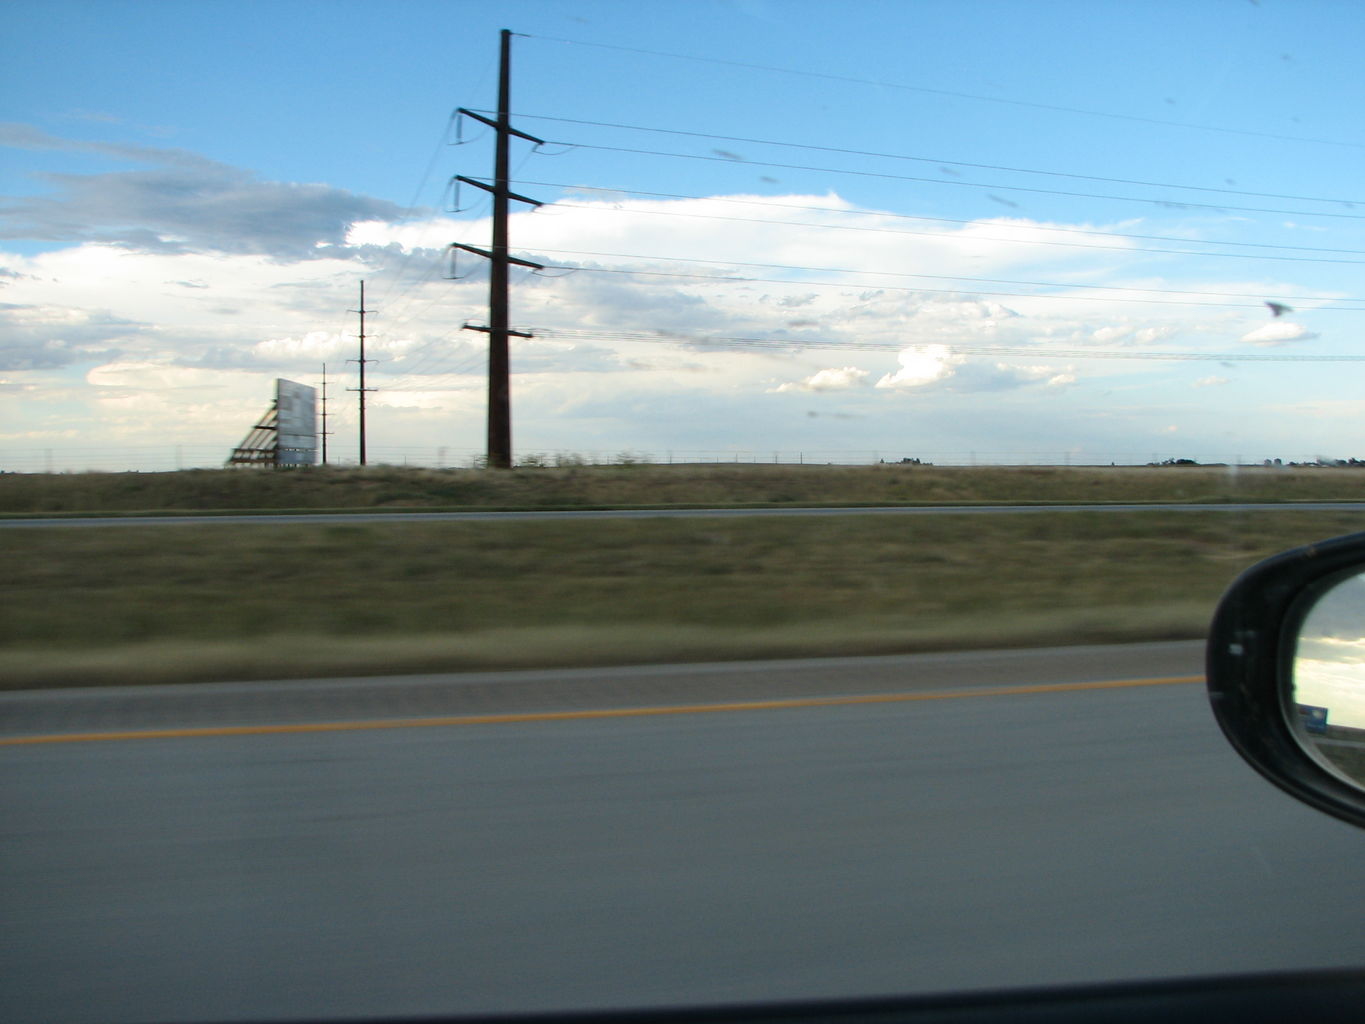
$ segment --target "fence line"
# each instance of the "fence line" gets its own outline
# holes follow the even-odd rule
[[[1253,466],[1275,461],[1276,456],[1247,458],[1240,454],[1159,451],[1145,452],[1109,452],[1078,450],[964,451],[889,449],[851,450],[714,449],[614,450],[521,449],[515,453],[517,466],[763,464],[788,465],[815,465],[930,464],[942,466],[1138,466],[1190,460],[1205,465]],[[164,472],[180,470],[222,468],[228,451],[220,445],[162,445],[158,446],[108,446],[0,448],[0,471],[21,473],[118,472]],[[379,446],[369,448],[370,465],[451,469],[480,467],[483,463],[483,450],[450,446]],[[1337,462],[1317,455],[1281,457],[1281,463],[1317,464]],[[331,459],[332,466],[355,466],[355,459]]]

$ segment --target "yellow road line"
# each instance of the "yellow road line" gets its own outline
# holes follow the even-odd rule
[[[330,732],[470,725],[525,723],[725,712],[904,703],[914,702],[1198,683],[1205,681],[1201,675],[1124,680],[997,687],[955,692],[909,693],[821,698],[803,698],[704,704],[550,712],[514,713],[246,726],[233,726],[59,734],[0,738],[0,746],[157,739]]]

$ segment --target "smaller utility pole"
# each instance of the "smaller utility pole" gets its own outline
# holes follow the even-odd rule
[[[349,311],[359,313],[359,358],[347,362],[357,362],[359,366],[359,387],[347,389],[358,393],[359,431],[359,464],[363,466],[367,465],[366,438],[366,393],[377,389],[365,387],[365,368],[367,363],[376,361],[365,357],[365,316],[369,311],[365,309],[364,292],[364,280],[360,284],[360,309]]]
[[[321,445],[321,464],[325,466],[328,462],[328,447],[327,438],[331,432],[327,428],[329,415],[328,410],[327,375],[327,367],[325,361],[322,365],[321,400],[321,429],[320,433]]]

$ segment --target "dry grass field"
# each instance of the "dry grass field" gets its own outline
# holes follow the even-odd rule
[[[7,584],[0,593],[0,677],[8,687],[401,673],[416,671],[844,654],[1201,637],[1217,596],[1240,570],[1275,550],[1362,528],[1359,513],[1292,510],[1231,510],[879,516],[612,519],[520,522],[269,524],[0,530]],[[867,501],[878,486],[905,502],[899,487],[944,500],[1076,500],[1076,489],[1094,486],[1109,500],[1150,500],[1181,486],[1208,500],[1211,475],[1177,469],[1124,475],[1123,483],[1092,484],[1110,471],[972,471],[972,476],[878,467],[859,471],[790,470],[746,478],[720,470],[690,470],[692,504],[722,503],[722,494],[810,502],[798,486]],[[624,466],[572,491],[583,504],[603,504],[610,493],[664,501],[662,488],[635,490],[639,479],[663,480],[668,474]],[[548,481],[543,497],[574,481],[532,471],[486,477],[497,504],[533,504],[509,497],[522,479]],[[308,474],[222,474],[223,500],[241,507],[236,486],[287,487]],[[1354,487],[1353,472],[1322,471],[1294,491],[1297,498],[1319,479]],[[398,503],[414,503],[412,487],[437,487],[421,471]],[[1248,491],[1262,477],[1243,472]]]

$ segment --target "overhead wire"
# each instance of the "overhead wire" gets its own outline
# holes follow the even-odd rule
[[[979,242],[987,241],[1013,244],[1062,246],[1062,247],[1136,253],[1160,254],[1199,257],[1359,265],[1365,260],[1265,255],[1250,253],[1208,253],[1195,251],[1129,246],[1112,246],[1083,243],[1014,238],[973,234],[968,238],[955,238],[937,232],[881,227],[773,220],[765,218],[750,218],[677,211],[615,208],[560,201],[553,205],[562,208],[647,216],[685,218],[845,231],[850,231],[937,238],[948,241]]]
[[[1354,220],[1365,220],[1365,214],[1255,207],[1189,201],[1080,192],[995,183],[983,183],[843,168],[835,168],[761,160],[745,160],[744,165],[911,182],[940,186],[996,190],[1070,198],[1079,198],[1154,205],[1170,208],[1185,208]],[[573,143],[577,148],[608,152],[727,164],[732,165],[736,162],[727,157],[585,143]]]
[[[769,72],[932,95],[944,96],[1025,108],[1096,117],[1185,129],[1283,141],[1292,141],[1353,148],[1361,148],[1365,143],[1334,139],[1326,139],[1212,125],[1194,125],[1174,120],[1004,97],[994,97],[960,91],[786,67],[595,42],[526,34],[525,38],[561,44],[590,47]]]
[[[410,314],[406,316],[414,293],[430,282],[441,264],[439,259],[432,261],[422,275],[396,295],[394,293],[416,253],[424,249],[423,242],[432,229],[434,221],[428,221],[421,235],[413,245],[404,247],[405,253],[396,273],[388,280],[387,287],[377,301],[385,313],[375,337],[392,336],[398,327],[415,322],[417,318]],[[442,151],[451,144],[449,140],[451,125],[457,123],[458,110],[447,119],[418,184],[405,208],[404,221],[416,210],[418,200],[427,186]],[[478,93],[489,77],[496,63],[496,57],[489,56],[470,93]],[[423,311],[436,301],[434,296],[419,308]],[[472,140],[461,140],[461,144],[476,142],[482,135]],[[383,266],[379,271],[382,275],[388,268]],[[483,215],[478,212],[473,219]]]
[[[658,256],[651,255],[534,247],[533,252],[633,260],[783,270],[805,273],[834,273],[936,280],[949,280],[973,283],[1003,284],[1052,288],[1115,291],[1133,291],[1156,294],[1195,295],[1259,299],[1258,305],[1264,302],[1262,293],[1222,292],[1209,289],[1192,290],[1067,282],[998,279],[968,275],[951,275],[768,263]],[[1329,301],[1365,303],[1365,298],[1277,294],[1277,299],[1307,302]],[[791,284],[804,284],[804,280],[793,280]],[[592,268],[578,267],[573,269],[591,270]]]
[[[486,353],[481,351],[456,362],[450,368],[433,370],[431,366],[438,366],[442,364],[431,364],[419,371],[415,370],[408,372],[388,386],[387,390],[399,392],[408,392],[430,390],[433,382],[441,379],[466,375],[486,362]]]
[[[448,247],[443,246],[439,257],[431,261],[424,275],[403,291],[402,295],[407,301],[402,305],[391,310],[386,320],[386,329],[376,334],[394,336],[402,326],[410,326],[419,321],[421,314],[427,311],[439,300],[440,296],[431,294],[414,309],[410,308],[418,289],[430,282],[442,265],[442,260]],[[395,382],[418,375],[435,363],[437,357],[429,355],[408,366],[405,373],[394,378]],[[404,353],[404,361],[410,360],[416,353],[425,352],[441,342],[449,339],[455,332],[453,331],[420,345],[414,352]],[[491,199],[486,198],[477,206],[476,211],[465,223],[478,222],[491,206]],[[523,154],[515,170],[519,172],[531,155],[529,151]],[[420,242],[409,249],[405,263],[420,247]],[[397,383],[390,383],[388,389],[404,389]],[[446,127],[445,136],[449,135],[449,122]],[[431,167],[423,181],[424,188]]]
[[[517,179],[515,184],[539,187],[609,193],[641,197],[753,206],[765,209],[788,209],[807,212],[820,212],[838,215],[885,218],[962,225],[974,225],[983,223],[982,219],[950,218],[918,214],[906,214],[887,211],[769,202],[759,199],[743,199],[730,196],[703,196],[603,186],[586,186],[560,182],[547,182]],[[1365,255],[1365,249],[1351,249],[1237,241],[1183,238],[1179,236],[1157,235],[1056,226],[1030,222],[1027,230],[1102,237],[1173,242],[1194,245],[1216,245],[1243,248],[1268,249],[1323,253]],[[569,205],[557,201],[556,206]],[[1128,246],[1124,251],[1134,251]]]
[[[575,125],[648,132],[721,141],[843,154],[861,157],[911,161],[1015,174],[1028,174],[1154,188],[1193,191],[1221,195],[1288,200],[1305,203],[1335,203],[1349,206],[1356,201],[1351,200],[1261,192],[1120,178],[947,160],[903,154],[881,153],[821,145],[815,145],[651,127],[545,116],[519,114],[518,116]],[[579,256],[726,267],[779,270],[805,274],[824,273],[964,282],[979,284],[1003,284],[1034,288],[1082,289],[1111,292],[1139,292],[1145,295],[1181,295],[1235,298],[1260,298],[1250,293],[1199,291],[1090,284],[965,277],[880,271],[860,271],[835,267],[804,267],[787,264],[710,260],[689,260],[678,257],[665,257],[559,249],[542,249],[533,251]],[[1150,204],[1173,208],[1277,214],[1301,217],[1327,217],[1351,220],[1365,220],[1365,215],[1329,211],[1287,210],[1120,195],[1106,195],[994,183],[973,182],[776,162],[744,160],[747,165],[822,173],[886,179],[1063,197]],[[466,359],[455,359],[453,354],[440,352],[438,347],[455,335],[460,328],[454,328],[404,354],[405,373],[395,376],[389,390],[417,390],[431,387],[434,381],[459,375],[484,358],[483,352]],[[1114,353],[1105,355],[1092,350],[1053,350],[1049,352],[1020,351],[999,347],[970,347],[952,346],[954,352],[1006,355],[1023,357],[1208,359],[1262,361],[1361,361],[1364,357],[1318,357],[1251,354],[1246,356],[1187,353]],[[1261,308],[1262,302],[1244,303],[1195,301],[1183,299],[1141,298],[1133,296],[1056,294],[1035,292],[981,291],[976,289],[907,287],[880,284],[861,286],[890,291],[1037,299],[1061,298],[1097,301],[1233,308]],[[557,265],[545,269],[616,274],[729,284],[738,283],[795,284],[803,286],[849,288],[859,284],[851,281],[818,281],[711,274],[690,274],[617,267],[593,267]],[[1054,245],[1129,252],[1169,254],[1190,257],[1227,257],[1333,263],[1359,263],[1365,260],[1335,259],[1256,253],[1201,252],[1187,249],[1173,250],[1128,246],[1109,246],[1041,239],[993,238],[975,235],[969,240]],[[1163,241],[1192,246],[1219,246],[1273,250],[1281,252],[1321,252],[1365,256],[1365,250],[1327,249],[1304,246],[1285,246],[1251,242],[1212,242],[1155,235],[1149,236],[1032,225],[1028,229],[1034,232],[1063,232],[1102,237]],[[944,234],[928,231],[904,231],[891,228],[807,223],[665,211],[625,210],[621,212],[838,230],[857,230],[944,238]],[[750,200],[727,200],[721,197],[691,197],[672,194],[613,189],[617,192],[657,198],[690,199],[711,202],[728,202],[832,213],[903,218],[936,223],[973,224],[981,222],[899,214],[880,214],[870,211],[854,211],[786,204],[768,204]],[[600,151],[733,164],[735,160],[728,156],[709,156],[583,143],[561,142],[565,146]],[[646,335],[639,332],[567,332],[563,329],[537,328],[537,335],[553,338],[585,337],[614,338],[618,340],[684,342],[676,335],[662,337],[657,333]],[[993,98],[837,76],[831,76],[755,64],[713,60],[710,62],[795,74],[807,73],[822,77],[989,101]],[[1153,119],[1020,101],[992,100],[1024,106],[1171,125],[1187,128],[1192,126]],[[794,347],[791,339],[702,338],[706,344],[725,343],[782,349]],[[413,295],[431,280],[439,262],[433,260],[425,274],[401,293],[408,301],[393,312],[407,312]],[[392,295],[419,246],[407,249],[398,274],[393,278],[385,295]],[[437,298],[431,297],[400,322],[414,325]],[[1287,138],[1267,133],[1209,127],[1208,130],[1275,138]],[[607,207],[565,202],[551,204],[558,208],[600,210]],[[642,53],[696,60],[711,60],[655,51],[637,50]],[[1300,302],[1323,300],[1321,296],[1276,296]],[[424,189],[436,159],[434,153],[417,191]],[[533,150],[523,156],[514,174],[538,151]],[[1358,145],[1330,140],[1299,140],[1339,145]],[[541,182],[523,182],[546,187],[573,187]],[[1327,299],[1331,301],[1361,302],[1361,299]],[[1361,311],[1364,307],[1334,307],[1338,309]],[[605,46],[609,49],[630,50],[635,48]],[[835,347],[858,347],[836,342]],[[429,370],[440,367],[442,371],[432,374]],[[408,209],[414,207],[416,196]]]
[[[694,350],[722,351],[734,349],[775,350],[781,351],[800,350],[899,351],[916,347],[902,342],[874,342],[860,339],[842,340],[803,338],[764,338],[749,336],[706,335],[669,331],[630,330],[601,331],[578,328],[542,327],[539,332],[547,337],[569,340],[606,340],[691,346]],[[1365,362],[1365,354],[1326,355],[1285,353],[1210,353],[1112,349],[1034,349],[1006,346],[960,345],[951,343],[939,343],[953,354],[982,355],[1021,359],[1061,358],[1066,359],[1107,359],[1167,361],[1270,362]]]
[[[452,114],[444,126],[426,166],[419,183],[404,209],[404,213],[398,223],[406,222],[417,208],[417,202],[428,183],[441,153],[448,143],[450,127],[456,115]],[[387,304],[404,273],[413,255],[421,246],[415,245],[410,247],[404,247],[405,251],[396,273],[388,279],[388,285],[382,295],[377,298],[379,305]],[[384,275],[388,268],[382,266],[377,273]],[[425,230],[431,229],[429,221]]]
[[[400,373],[394,374],[386,385],[387,390],[408,390],[409,382],[426,377],[434,368],[445,365],[455,358],[453,354],[437,348],[461,332],[462,327],[456,326],[422,344],[412,351],[403,355],[404,362],[412,361]],[[469,358],[465,352],[465,359]]]
[[[1025,292],[917,287],[872,284],[862,286],[878,290],[923,294],[937,294],[1042,299],[1055,299],[1064,298],[1069,301],[1078,301],[1254,309],[1264,308],[1264,301],[1249,303],[1204,302],[1190,300],[1162,299]],[[652,277],[720,283],[755,283],[843,288],[856,287],[856,283],[803,280],[794,282],[789,279],[676,273],[618,268],[554,266],[548,269],[574,269],[586,273]],[[1357,307],[1324,307],[1321,311],[1338,312],[1365,311],[1365,306]]]
[[[862,150],[815,144],[708,133],[696,131],[520,113],[519,118],[584,126],[599,127],[719,141],[823,152],[846,155],[932,164],[936,165],[1074,179],[1114,184],[1208,192],[1246,197],[1343,204],[1348,206],[1365,204],[1365,200],[1252,191],[1229,188],[1154,181],[978,163],[898,153]],[[745,164],[749,160],[730,161]]]

